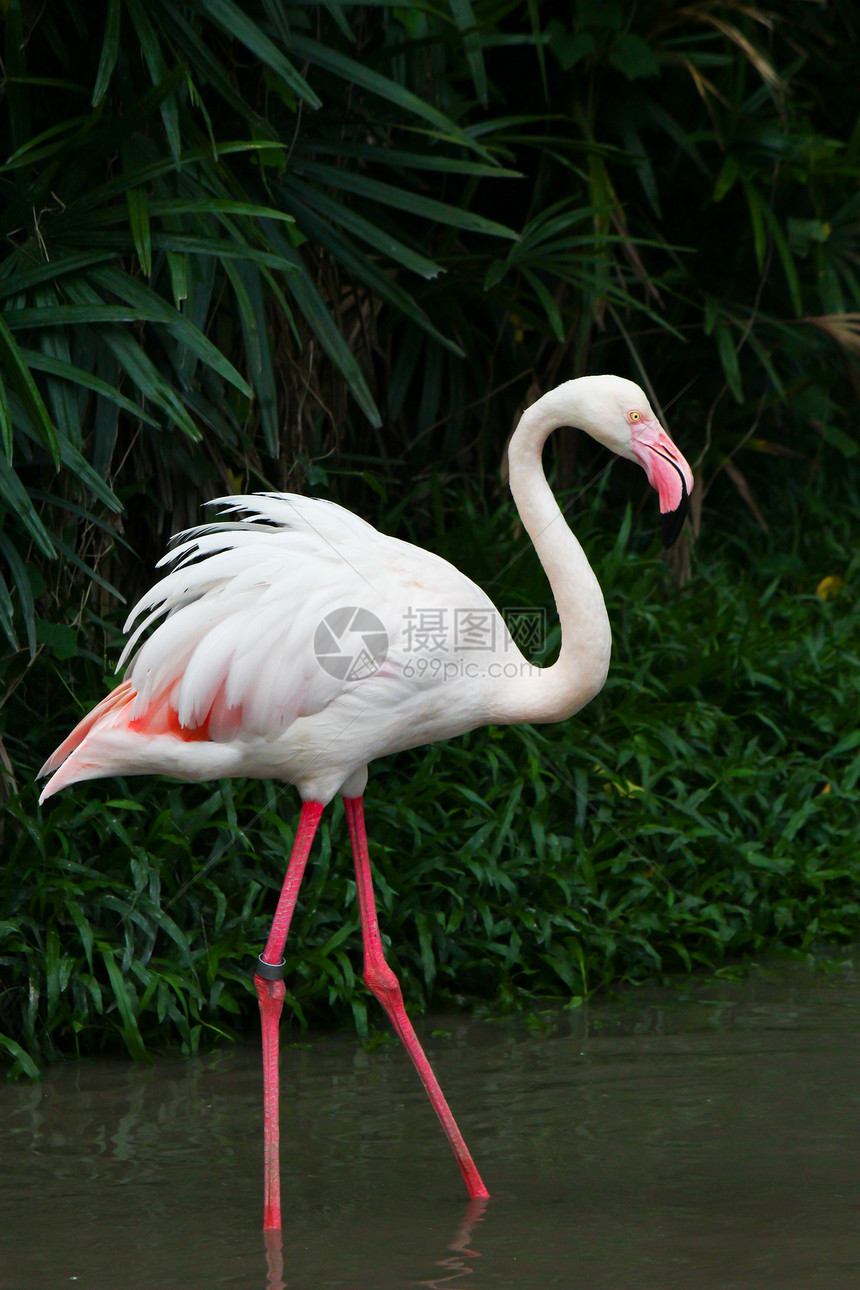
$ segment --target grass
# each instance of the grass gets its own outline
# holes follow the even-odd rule
[[[733,956],[856,938],[860,930],[856,804],[860,762],[857,493],[848,474],[795,480],[786,467],[766,500],[771,532],[761,533],[733,493],[725,493],[723,521],[711,520],[696,548],[692,579],[676,589],[649,533],[625,520],[611,549],[612,497],[597,490],[577,506],[575,526],[599,571],[614,629],[613,664],[605,690],[581,715],[559,726],[488,731],[377,763],[371,775],[366,809],[388,955],[412,1007],[532,1008],[577,1002],[612,983],[718,965]],[[0,898],[0,1042],[11,1071],[33,1075],[45,1061],[123,1045],[133,1057],[176,1048],[188,1053],[257,1024],[251,964],[267,933],[299,809],[294,789],[236,780],[201,786],[142,779],[100,781],[62,794],[40,812],[29,782],[6,804]],[[378,1019],[360,980],[360,936],[344,812],[336,802],[323,823],[287,947],[287,1013],[299,1023],[355,1019],[364,1034]],[[509,504],[489,515],[465,498],[451,527],[429,544],[467,566],[501,605],[545,603],[543,575],[530,551],[494,580],[521,545]],[[29,691],[62,695],[60,673],[88,704],[102,693],[102,661],[94,654],[38,663],[28,676]],[[64,697],[47,734],[32,735],[26,694],[19,694],[6,742],[18,762],[34,769],[75,717]]]

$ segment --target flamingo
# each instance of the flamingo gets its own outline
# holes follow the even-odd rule
[[[39,772],[50,775],[39,802],[72,783],[115,774],[158,773],[189,780],[258,775],[296,785],[302,802],[295,840],[268,940],[254,970],[261,1017],[264,1077],[264,1229],[280,1229],[278,1030],[285,990],[283,951],[311,845],[325,806],[340,792],[344,800],[355,865],[364,953],[363,980],[386,1011],[418,1072],[452,1149],[471,1199],[489,1195],[405,1011],[399,982],[383,956],[362,807],[370,760],[462,734],[482,725],[566,720],[600,691],[608,672],[611,635],[600,586],[576,537],[564,521],[542,469],[542,446],[551,432],[563,426],[578,427],[619,456],[639,463],[658,494],[665,546],[671,545],[683,526],[693,475],[636,383],[602,374],[568,381],[545,394],[524,411],[509,445],[509,481],[519,516],[549,579],[563,633],[557,662],[542,669],[525,660],[488,595],[446,560],[384,533],[338,505],[297,495],[270,493],[216,499],[227,518],[179,533],[160,564],[173,566],[135,606],[124,629],[132,631],[116,669],[128,665],[123,681],[79,723]],[[418,640],[414,621],[419,612],[434,628]]]

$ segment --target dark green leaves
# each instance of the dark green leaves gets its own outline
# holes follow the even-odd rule
[[[206,472],[245,471],[258,445],[268,459],[278,459],[288,434],[281,367],[319,355],[373,426],[381,421],[369,374],[372,362],[352,349],[357,320],[369,317],[367,302],[377,298],[396,317],[414,321],[451,356],[463,350],[428,314],[405,279],[436,277],[444,267],[426,248],[441,227],[482,239],[515,236],[510,229],[459,200],[463,187],[512,170],[497,165],[493,152],[432,100],[383,70],[386,58],[357,58],[346,9],[333,4],[312,22],[275,0],[251,7],[228,0],[197,0],[187,5],[108,0],[98,29],[88,33],[63,10],[34,22],[25,42],[20,7],[15,0],[6,13],[9,132],[3,160],[0,358],[0,442],[6,463],[0,496],[15,551],[17,527],[48,557],[56,548],[54,500],[39,513],[27,504],[16,472],[33,458],[60,473],[59,481],[40,479],[45,497],[75,502],[96,525],[99,505],[118,507],[113,475],[126,464],[128,443],[148,462],[166,452],[172,470],[201,487]],[[479,22],[470,4],[457,1],[430,24],[463,53],[479,99],[487,100],[488,87]],[[451,171],[450,200],[428,192],[419,170]],[[183,445],[204,443],[220,464],[205,468]],[[54,74],[58,45],[78,80]],[[150,444],[150,434],[175,430],[180,438]],[[153,515],[161,539],[169,522]],[[339,282],[321,280],[330,263]],[[303,214],[303,227],[290,228],[296,211]],[[32,632],[32,612],[19,604]],[[12,631],[6,600],[3,627]]]
[[[97,108],[106,94],[113,75],[119,53],[120,39],[121,0],[108,0],[104,36],[97,73],[92,95],[92,106]]]
[[[539,995],[579,999],[602,982],[857,930],[851,796],[856,794],[856,538],[851,490],[860,308],[860,143],[852,102],[853,44],[843,13],[791,0],[779,23],[753,6],[628,6],[616,0],[578,0],[567,8],[436,0],[420,5],[285,4],[285,0],[107,0],[86,30],[70,7],[9,4],[4,8],[5,138],[0,154],[0,631],[7,649],[0,662],[0,779],[18,788],[3,841],[10,868],[0,919],[0,1047],[16,1062],[116,1040],[138,1054],[168,1034],[189,1051],[252,1003],[241,957],[263,934],[291,833],[269,788],[80,790],[37,821],[29,781],[47,722],[56,743],[102,690],[117,650],[113,585],[132,597],[144,586],[171,530],[195,522],[202,498],[233,489],[292,487],[322,492],[461,563],[504,604],[545,603],[547,588],[509,513],[478,515],[469,483],[501,492],[504,444],[522,406],[543,389],[583,372],[615,371],[651,385],[697,475],[698,548],[680,552],[681,594],[643,553],[657,522],[641,476],[582,437],[559,437],[545,457],[603,581],[616,637],[614,669],[603,697],[570,728],[480,736],[378,769],[374,831],[387,924],[413,997],[446,1001],[462,990],[505,1006]],[[325,835],[290,966],[294,1015],[326,1015],[329,999],[363,1017],[349,876],[332,858],[345,841],[339,816]]]
[[[230,36],[234,38],[265,65],[272,69],[299,98],[313,108],[319,108],[321,101],[302,76],[298,74],[281,50],[265,33],[262,27],[247,16],[244,10],[230,0],[197,0],[198,7],[211,18]],[[291,41],[297,53],[301,56],[301,47]]]

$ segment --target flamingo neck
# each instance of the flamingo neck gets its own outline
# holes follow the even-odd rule
[[[542,449],[550,433],[567,424],[588,428],[587,407],[578,408],[574,381],[545,395],[525,411],[509,446],[510,487],[523,524],[533,544],[550,583],[560,621],[562,637],[559,657],[552,666],[542,669],[534,667],[509,691],[506,706],[515,709],[509,720],[539,722],[566,719],[597,694],[606,680],[612,635],[601,589],[581,546],[567,524],[546,479],[542,464]]]

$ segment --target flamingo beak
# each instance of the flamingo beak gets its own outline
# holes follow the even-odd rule
[[[632,453],[643,467],[650,483],[657,490],[662,518],[661,536],[665,550],[671,547],[679,536],[689,509],[689,497],[694,485],[692,472],[688,464],[668,435],[657,422],[646,423],[633,427]]]

